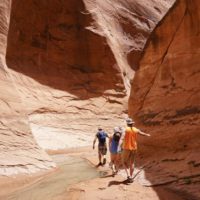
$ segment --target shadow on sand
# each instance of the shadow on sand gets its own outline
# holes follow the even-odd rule
[[[108,185],[108,187],[110,187],[114,185],[129,185],[131,184],[127,181],[129,180],[126,180],[122,181],[110,181]]]

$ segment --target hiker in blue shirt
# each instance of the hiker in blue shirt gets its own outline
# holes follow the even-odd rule
[[[110,161],[110,166],[112,170],[113,176],[117,174],[119,169],[121,154],[122,149],[121,148],[121,140],[120,140],[122,135],[122,131],[121,127],[115,127],[114,130],[114,134],[110,137],[109,142],[110,157],[111,163]]]
[[[99,143],[98,146],[98,153],[99,161],[98,166],[103,165],[105,165],[106,161],[106,157],[105,156],[107,152],[107,149],[106,138],[109,138],[108,134],[101,128],[99,126],[98,131],[95,136],[95,138],[93,142],[93,149],[95,149],[95,145],[97,138]],[[102,163],[102,159],[103,157],[103,161]]]

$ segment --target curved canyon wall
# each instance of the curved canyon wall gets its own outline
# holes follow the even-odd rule
[[[8,71],[5,60],[6,49],[10,10],[10,1],[0,1],[0,85],[1,89],[0,98],[0,158],[0,175],[11,175],[19,173],[26,173],[35,172],[44,169],[48,169],[54,166],[51,160],[38,146],[34,140],[30,130],[26,108],[24,106],[16,89],[16,86],[11,77]]]
[[[127,110],[127,96],[120,70],[119,70],[112,53],[104,38],[94,34],[85,28],[92,22],[90,15],[83,14],[85,11],[84,3],[80,0],[76,1],[72,0],[66,1],[45,1],[37,2],[32,0],[28,0],[21,1],[13,0],[9,33],[8,37],[7,60],[8,65],[13,78],[24,103],[27,107],[32,130],[39,144],[46,149],[58,149],[78,146],[91,145],[93,138],[98,126],[102,126],[109,131],[116,125],[120,123]]]
[[[117,63],[122,73],[125,87],[129,92],[130,88],[130,82],[132,81],[134,74],[134,70],[138,69],[139,63],[144,47],[149,36],[155,27],[158,23],[174,4],[175,0],[167,0],[169,1],[162,0],[158,1],[152,0],[147,1],[143,0],[115,0],[117,1],[109,0],[83,0],[89,13],[92,15],[93,21],[89,27],[86,28],[101,36],[106,38],[106,40],[111,49]]]
[[[27,105],[32,131],[38,142],[44,149],[54,149],[87,145],[91,143],[95,132],[98,126],[103,126],[108,132],[112,131],[113,127],[119,124],[123,124],[123,120],[127,113],[127,100],[130,87],[130,81],[134,73],[129,64],[133,65],[133,55],[137,55],[138,58],[134,60],[134,68],[137,68],[137,62],[147,39],[150,33],[172,5],[174,1],[162,1],[158,4],[154,1],[146,5],[144,1],[131,0],[126,2],[122,1],[84,1],[80,0],[74,1],[42,1],[38,3],[32,0],[21,1],[13,0],[9,33],[8,38],[7,61],[10,71],[25,105]],[[130,59],[127,61],[128,54],[131,54]]]
[[[199,44],[200,38],[200,32],[199,28],[200,16],[199,12],[200,8],[198,0],[191,1],[187,0],[177,1],[175,6],[159,25],[152,34],[145,49],[144,54],[140,62],[140,68],[136,73],[132,86],[131,95],[129,101],[129,113],[136,121],[139,127],[152,134],[151,139],[142,138],[141,141],[140,151],[147,167],[146,176],[151,182],[151,184],[160,184],[166,182],[176,183],[176,187],[189,189],[191,193],[198,195],[198,186],[200,161],[199,152],[200,142],[199,138],[200,118],[200,94],[199,90],[200,80],[200,59],[199,61],[200,48]]]
[[[193,193],[197,192],[199,163],[198,157],[199,149],[198,129],[199,125],[199,62],[198,58],[199,50],[198,44],[199,36],[199,6],[197,0],[191,1],[187,0],[177,1],[172,10],[173,0],[148,1],[138,0],[103,0],[82,0],[55,1],[13,0],[12,4],[10,25],[8,20],[10,5],[8,0],[0,4],[2,8],[0,12],[1,25],[1,78],[5,93],[1,93],[2,98],[1,120],[2,128],[1,151],[2,173],[14,173],[13,169],[6,171],[9,166],[18,166],[25,170],[28,165],[37,169],[52,166],[51,162],[45,153],[40,150],[31,135],[31,130],[39,145],[44,148],[51,149],[90,145],[97,126],[102,126],[111,133],[112,128],[116,125],[122,125],[127,112],[135,119],[138,127],[152,134],[151,139],[140,138],[140,152],[143,159],[139,164],[146,166],[145,175],[149,182],[141,176],[138,176],[143,185],[158,185],[166,182],[177,183],[176,187],[184,187],[189,182],[195,183],[187,186]],[[128,108],[127,103],[130,87],[131,91]],[[7,41],[7,29],[9,23],[9,32]],[[6,156],[12,158],[7,161]],[[5,63],[5,54],[8,67]]]
[[[12,0],[10,25],[8,19],[10,8],[2,7],[1,24],[6,24],[6,31],[3,36],[4,40],[2,45],[3,53],[4,70],[12,79],[7,77],[7,85],[11,85],[12,89],[8,90],[15,94],[18,104],[13,109],[18,108],[18,120],[14,127],[12,123],[8,127],[10,131],[7,142],[3,142],[7,149],[13,149],[7,153],[13,156],[12,152],[19,152],[20,157],[16,165],[23,168],[26,159],[31,167],[41,164],[41,168],[53,165],[48,158],[38,147],[31,135],[31,131],[41,147],[48,149],[53,149],[89,145],[98,126],[103,126],[107,131],[111,132],[114,126],[122,124],[127,113],[127,100],[130,87],[130,82],[134,74],[133,69],[138,69],[138,62],[148,37],[158,23],[173,4],[174,0],[157,2],[152,0],[147,4],[143,1],[136,0],[122,1],[90,1],[86,0],[54,1]],[[16,159],[6,160],[4,156],[3,170]],[[6,68],[5,61],[6,39],[7,43],[6,62],[10,69]],[[27,127],[21,134],[16,134],[21,128]],[[5,102],[13,98],[7,94]],[[2,149],[2,156],[8,154]],[[7,37],[7,29],[9,23],[8,40]],[[19,140],[16,146],[15,137]],[[16,127],[16,131],[10,128]],[[15,173],[11,170],[10,174]],[[28,159],[29,155],[32,160]]]

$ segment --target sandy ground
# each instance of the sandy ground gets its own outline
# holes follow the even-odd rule
[[[96,179],[81,183],[71,186],[66,193],[66,197],[61,196],[59,200],[69,199],[70,200],[94,200],[92,199],[111,200],[115,199],[124,200],[134,200],[132,199],[141,200],[159,200],[159,199],[163,200],[167,200],[171,199],[175,200],[179,200],[183,199],[177,196],[173,193],[164,189],[160,189],[159,195],[155,192],[153,188],[146,188],[142,186],[137,183],[136,182],[129,185],[124,182],[124,178],[120,176],[112,177],[108,175],[103,178],[97,179]]]
[[[87,159],[92,165],[94,167],[99,171],[100,177],[93,179],[77,183],[66,187],[65,192],[61,194],[52,200],[99,200],[97,199],[106,200],[118,199],[123,200],[130,200],[134,199],[139,200],[180,200],[185,198],[178,196],[173,192],[167,188],[162,187],[156,188],[156,190],[152,187],[145,187],[140,184],[136,181],[131,184],[127,184],[125,180],[125,175],[124,170],[120,171],[119,175],[113,177],[110,169],[109,168],[108,163],[103,167],[97,167],[95,166],[98,161],[97,156],[97,150],[92,151],[91,147],[85,147],[77,149],[71,149],[59,151],[49,151],[48,154],[63,154],[67,153],[68,155],[75,156]],[[56,169],[48,173],[43,173],[37,174],[30,176],[25,175],[11,178],[5,178],[7,177],[0,178],[0,197],[11,192],[18,191],[31,185],[36,183],[54,173],[60,169]],[[109,154],[106,159],[109,160]]]
[[[110,169],[108,163],[103,167],[98,167],[97,170],[100,171],[101,176],[98,178],[73,185],[68,188],[65,195],[60,196],[57,200],[112,200],[116,199],[123,200],[169,200],[183,200],[184,198],[172,191],[168,188],[164,187],[155,188],[157,189],[155,191],[153,187],[145,187],[140,184],[136,180],[134,183],[128,184],[126,181],[126,176],[124,170],[121,170],[117,176],[113,177]],[[89,160],[95,168],[98,161],[96,151],[90,152],[90,154],[86,150],[83,154],[79,152],[79,156]],[[139,170],[136,170],[135,174],[139,173]],[[109,155],[107,155],[107,159],[109,162]]]

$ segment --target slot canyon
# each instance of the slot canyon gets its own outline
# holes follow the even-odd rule
[[[22,177],[33,176],[38,173],[49,173],[58,168],[54,157],[58,152],[88,148],[86,158],[98,150],[92,151],[92,144],[98,127],[103,127],[111,136],[114,127],[119,126],[125,127],[125,120],[129,115],[135,122],[136,127],[151,135],[151,137],[138,137],[138,152],[136,160],[136,166],[141,169],[135,180],[143,189],[153,188],[156,198],[149,196],[135,198],[131,197],[134,192],[126,188],[126,196],[117,196],[109,199],[178,199],[200,199],[200,140],[199,135],[200,117],[200,6],[197,0],[41,0],[0,0],[0,7],[0,116],[0,188],[6,188],[2,182]],[[98,198],[93,198],[89,190],[85,197],[79,190],[81,197],[57,197],[51,199],[106,199],[101,196],[100,192],[111,192],[113,187],[106,189],[99,189]],[[120,186],[114,189],[119,193]],[[0,191],[0,199],[7,199],[2,197]],[[84,164],[83,169],[88,169]],[[165,191],[163,196],[163,186]]]

